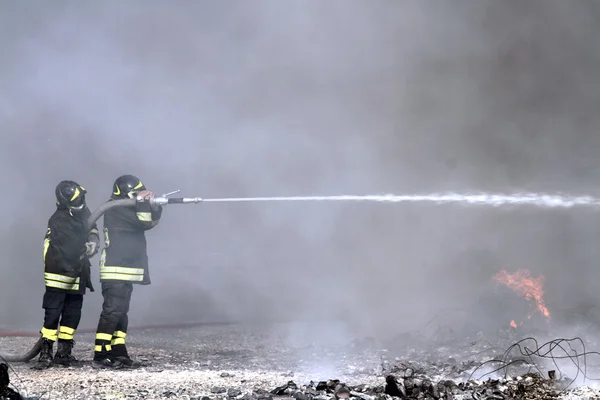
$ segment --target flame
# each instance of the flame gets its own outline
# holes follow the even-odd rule
[[[527,270],[517,270],[514,274],[510,274],[505,270],[500,270],[494,277],[495,280],[507,286],[514,291],[521,294],[529,301],[533,301],[536,310],[549,320],[550,316],[550,313],[544,302],[543,296],[544,292],[543,287],[544,281],[544,277],[540,276],[536,278],[532,277],[530,272]],[[510,325],[515,328],[518,326],[514,321],[511,321]],[[528,318],[531,318],[532,314],[530,311]]]

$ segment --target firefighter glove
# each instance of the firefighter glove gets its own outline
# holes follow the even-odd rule
[[[96,242],[90,241],[92,242],[88,242],[85,244],[86,248],[85,256],[90,257],[94,256],[98,251],[98,243]]]
[[[152,191],[147,190],[143,190],[137,194],[138,201],[146,201],[151,199],[154,195]]]

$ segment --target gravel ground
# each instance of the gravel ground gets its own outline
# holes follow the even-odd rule
[[[234,388],[246,393],[261,388],[269,391],[292,380],[299,384],[335,378],[351,384],[356,383],[383,384],[384,378],[376,375],[381,372],[380,353],[368,345],[362,347],[356,342],[315,346],[308,340],[286,340],[295,329],[287,325],[245,326],[214,326],[176,330],[131,331],[128,345],[130,356],[149,360],[153,365],[136,370],[98,371],[91,368],[91,363],[94,334],[77,334],[74,355],[85,363],[82,369],[55,367],[45,371],[30,370],[30,365],[16,363],[12,365],[11,382],[16,389],[28,396],[40,396],[44,399],[101,399],[134,398],[154,399],[173,398],[228,397],[219,388]],[[0,338],[0,347],[15,352],[25,351],[33,345],[35,338]]]
[[[460,383],[472,378],[477,385],[485,385],[482,379],[497,378],[498,374],[486,375],[497,366],[479,367],[487,360],[500,357],[505,349],[519,339],[513,336],[493,342],[463,338],[423,338],[417,334],[405,334],[383,344],[371,339],[350,337],[337,327],[277,324],[273,325],[246,325],[212,326],[184,329],[132,331],[128,340],[131,356],[151,361],[151,366],[135,370],[99,371],[90,368],[94,334],[78,334],[74,355],[85,363],[81,369],[54,367],[45,371],[32,371],[29,364],[12,364],[11,383],[23,395],[45,399],[199,399],[205,396],[215,399],[240,399],[246,394],[266,393],[292,380],[300,386],[333,378],[350,385],[384,386],[387,373],[408,369],[416,371],[435,382],[451,379]],[[0,338],[0,348],[13,352],[26,350],[34,344],[35,338]],[[537,369],[543,376],[556,365],[511,367],[500,372],[515,376]],[[600,397],[600,391],[581,388],[561,395],[565,399]],[[600,372],[600,367],[589,361],[588,371]],[[559,376],[565,371],[573,377],[576,371],[559,370]]]

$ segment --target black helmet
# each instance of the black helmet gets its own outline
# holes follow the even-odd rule
[[[63,209],[76,209],[74,210],[82,209],[85,205],[85,198],[86,190],[76,182],[68,180],[64,180],[57,185],[55,191],[57,207]]]
[[[146,190],[146,188],[139,178],[132,175],[123,175],[116,179],[113,185],[113,192],[111,197],[114,199],[125,198],[133,198],[138,192]]]

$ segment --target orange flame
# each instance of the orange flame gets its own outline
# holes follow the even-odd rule
[[[519,270],[513,274],[509,274],[506,270],[500,270],[494,277],[495,280],[507,286],[516,292],[521,294],[529,301],[534,301],[537,311],[549,319],[551,314],[545,304],[543,297],[544,291],[543,289],[544,277],[540,276],[536,278],[533,278],[528,270]],[[516,327],[515,321],[511,321],[511,326]],[[531,318],[531,314],[527,318]]]

